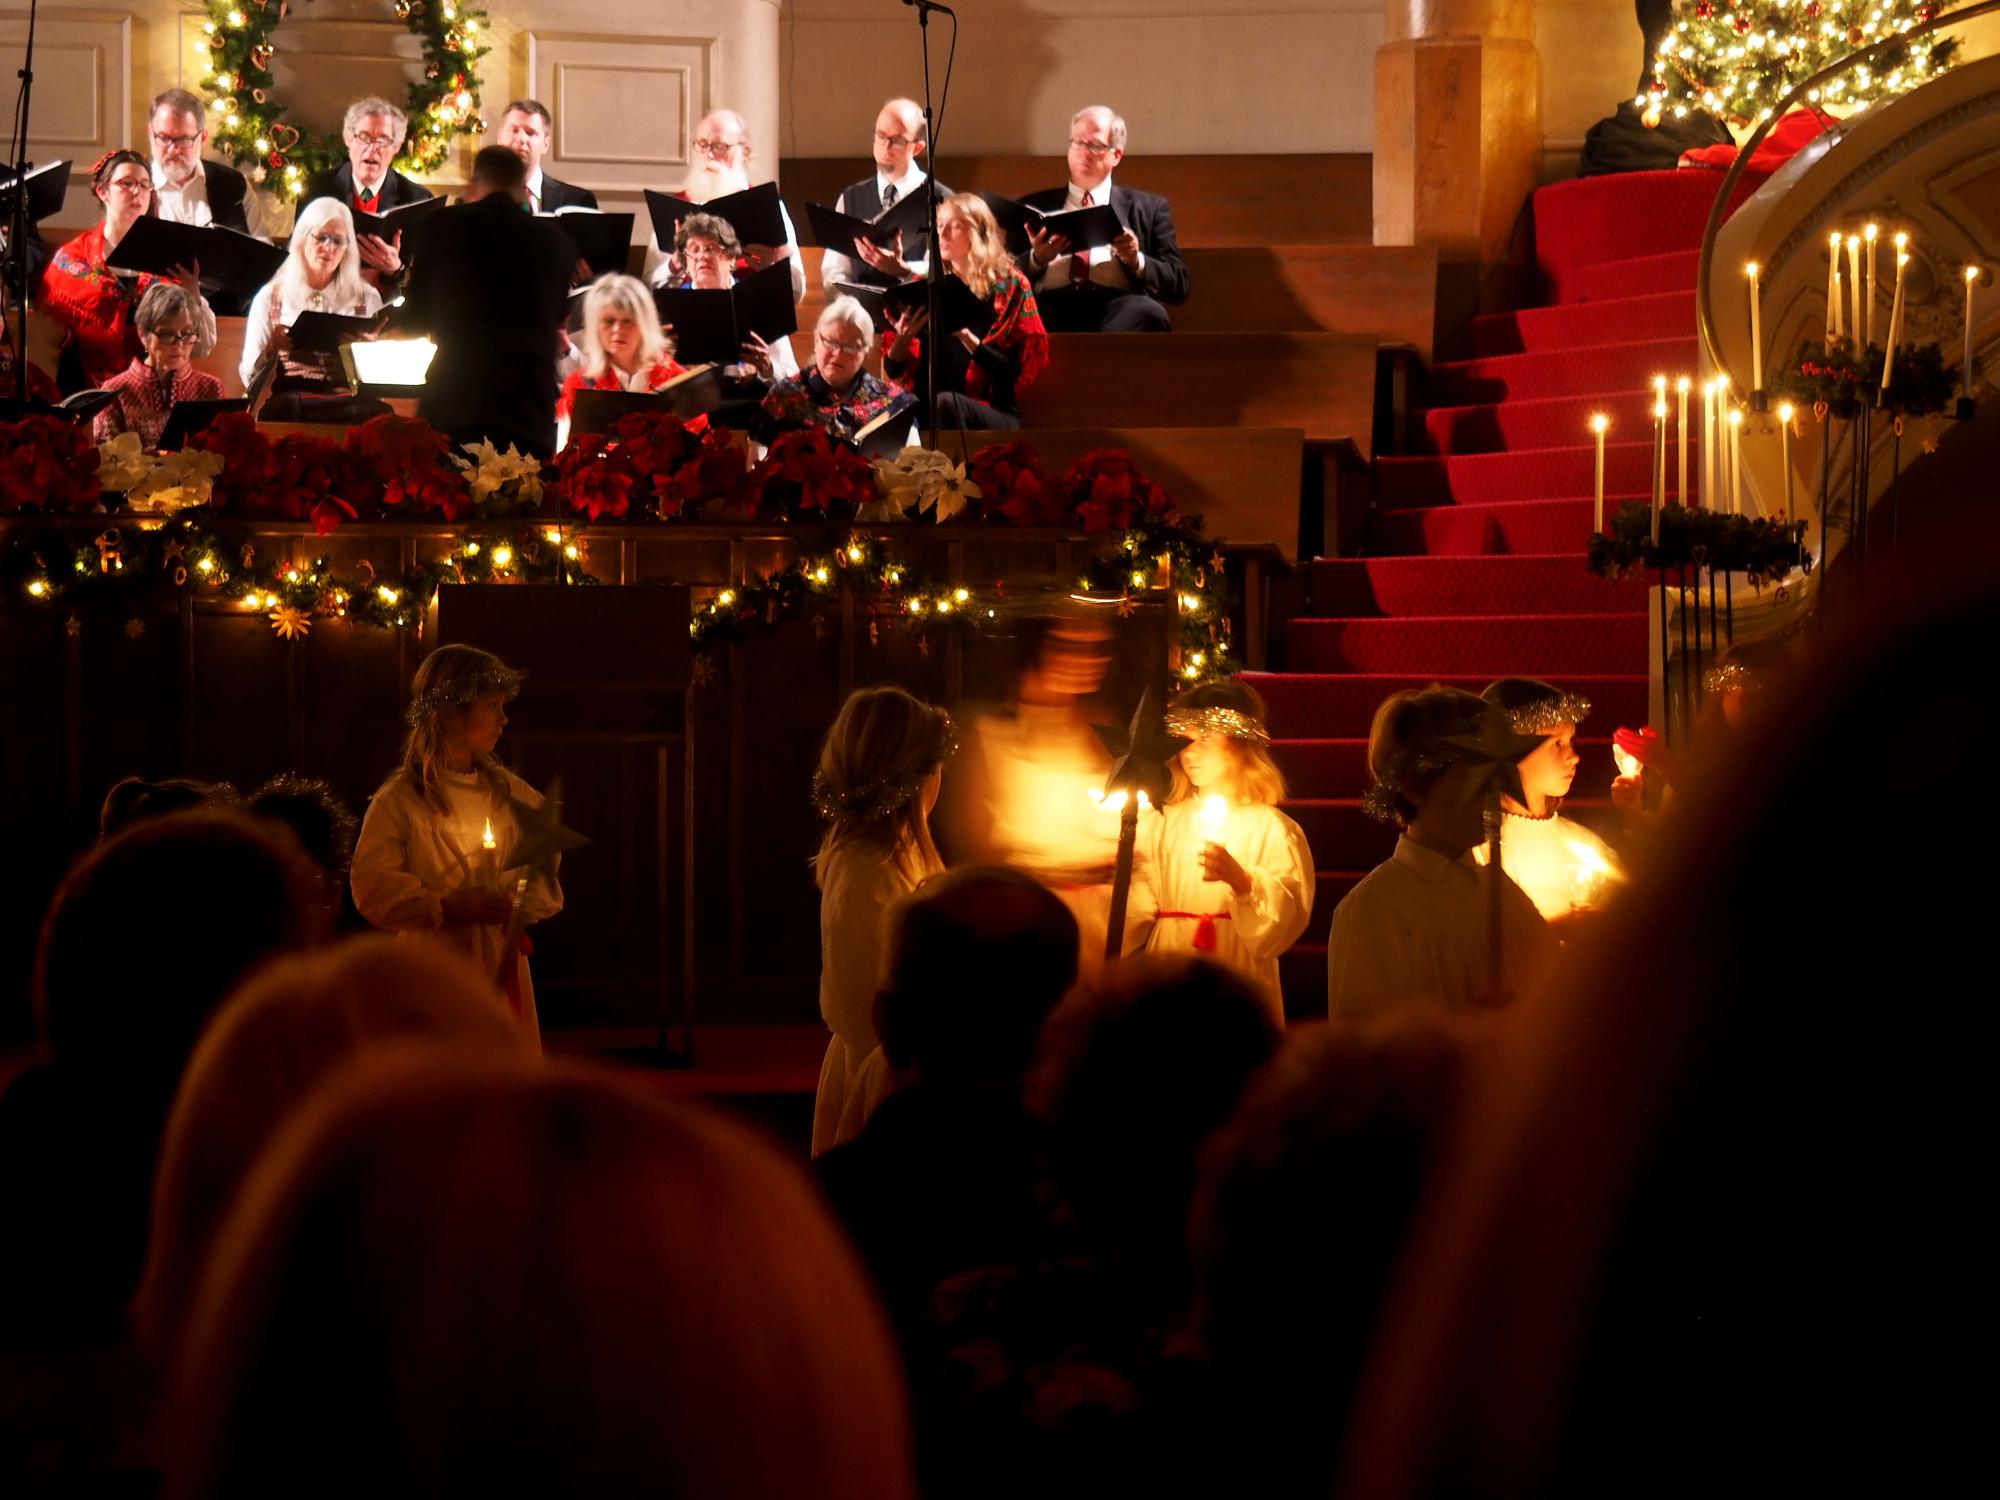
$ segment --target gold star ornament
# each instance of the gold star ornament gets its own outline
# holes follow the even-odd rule
[[[303,640],[311,629],[311,618],[308,612],[292,606],[281,606],[271,612],[269,618],[275,634],[282,639],[289,641]]]

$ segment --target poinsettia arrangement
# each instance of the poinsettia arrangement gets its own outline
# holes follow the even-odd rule
[[[575,438],[557,459],[556,492],[564,508],[595,520],[624,518],[635,513],[664,519],[697,518],[711,509],[723,513],[734,507],[744,479],[745,457],[726,432],[711,428],[695,430],[677,416],[634,411],[621,416],[609,432]]]
[[[99,504],[99,455],[85,432],[65,420],[37,414],[14,423],[0,423],[0,512],[28,511],[75,512],[92,510]]]
[[[851,518],[878,494],[875,471],[871,463],[850,445],[835,442],[818,427],[784,432],[773,441],[764,458],[751,470],[744,492],[743,512],[755,520],[798,519],[813,515],[828,519]]]

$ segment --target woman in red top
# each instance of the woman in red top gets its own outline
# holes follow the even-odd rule
[[[1012,429],[1021,426],[1015,392],[1031,383],[1048,363],[1048,338],[1031,288],[1006,251],[1004,237],[985,201],[976,193],[959,193],[946,200],[938,209],[938,246],[946,272],[964,282],[976,296],[990,301],[993,317],[984,334],[963,327],[950,334],[939,350],[937,420],[939,428]],[[918,338],[928,314],[918,310],[900,318],[884,354],[883,371],[893,383],[920,394],[925,368]]]
[[[652,296],[642,281],[627,275],[608,274],[597,278],[585,295],[581,335],[582,366],[566,378],[557,401],[558,449],[565,445],[577,392],[581,390],[644,392],[658,389],[683,372],[663,331]]]
[[[69,331],[86,385],[99,386],[125,370],[142,352],[134,315],[144,292],[166,277],[115,272],[105,262],[136,221],[150,213],[153,200],[152,171],[146,158],[131,150],[118,150],[102,156],[92,172],[93,193],[105,206],[104,221],[58,248],[44,273],[41,285],[41,306]],[[215,316],[199,293],[199,266],[175,268],[171,279],[187,291],[195,309],[196,355],[205,355],[216,346]]]
[[[174,406],[183,400],[218,401],[224,396],[218,377],[192,368],[192,356],[197,334],[195,308],[199,300],[175,282],[156,281],[140,300],[136,318],[138,337],[146,353],[102,385],[117,394],[117,399],[96,416],[93,435],[100,444],[126,431],[138,432],[145,451],[155,451]]]

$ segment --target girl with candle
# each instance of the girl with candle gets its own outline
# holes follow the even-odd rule
[[[1276,806],[1285,796],[1284,778],[1270,756],[1263,701],[1252,688],[1232,680],[1196,687],[1180,697],[1164,717],[1168,732],[1190,741],[1171,762],[1174,788],[1156,828],[1149,868],[1156,913],[1148,950],[1197,953],[1225,964],[1257,985],[1274,1021],[1284,1024],[1278,960],[1306,931],[1315,888],[1314,865],[1302,829]]]
[[[1513,677],[1498,680],[1484,688],[1482,697],[1505,713],[1516,734],[1541,736],[1543,742],[1517,764],[1526,801],[1503,795],[1502,868],[1552,924],[1597,905],[1606,884],[1623,879],[1617,857],[1593,831],[1561,814],[1561,801],[1569,792],[1580,761],[1574,743],[1579,725],[1590,713],[1590,701],[1533,678]],[[1484,865],[1488,850],[1482,845],[1473,854]]]
[[[438,646],[421,664],[413,681],[402,764],[373,796],[362,824],[350,877],[356,908],[373,926],[398,933],[423,933],[463,953],[488,977],[497,973],[518,887],[524,922],[542,921],[563,909],[563,894],[553,875],[530,874],[511,857],[522,835],[515,806],[539,807],[542,799],[533,788],[502,766],[493,753],[508,720],[504,705],[518,694],[522,677],[497,657],[468,644]],[[527,957],[517,953],[504,998],[530,1037],[539,1042],[538,1019]],[[484,848],[484,833],[490,822],[497,848],[490,856]],[[490,872],[495,867],[506,875],[496,890]]]
[[[822,962],[819,992],[821,1015],[832,1033],[818,1085],[811,1136],[814,1156],[856,1137],[891,1082],[874,1022],[874,1004],[882,978],[890,907],[943,867],[928,825],[941,788],[943,767],[957,746],[951,716],[892,685],[857,689],[844,703],[822,746],[812,788],[814,802],[828,826],[813,865],[819,891]]]

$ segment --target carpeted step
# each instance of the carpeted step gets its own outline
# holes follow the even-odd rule
[[[1594,451],[1589,445],[1480,454],[1396,456],[1377,459],[1377,504],[1384,510],[1437,506],[1590,497],[1594,489]],[[1606,494],[1650,496],[1652,488],[1653,443],[1634,442],[1606,444]],[[1668,461],[1669,491],[1677,484],[1677,457],[1670,451]]]
[[[1594,441],[1588,424],[1592,414],[1603,413],[1610,421],[1606,444],[1643,437],[1650,445],[1652,392],[1644,387],[1624,391],[1432,408],[1423,413],[1422,440],[1426,454],[1455,455],[1590,445]],[[1699,472],[1700,424],[1699,394],[1690,392],[1690,437],[1691,475]],[[1669,449],[1677,448],[1670,415]],[[1678,399],[1670,394],[1670,409]]]
[[[1380,512],[1371,520],[1369,552],[1381,555],[1478,555],[1555,552],[1576,545],[1576,538],[1589,535],[1592,519],[1592,502],[1586,499],[1461,505]],[[1618,499],[1607,496],[1607,515],[1614,510]]]
[[[1365,813],[1358,798],[1292,799],[1282,805],[1282,810],[1300,825],[1318,868],[1367,871],[1392,854],[1397,835],[1395,828]]]
[[[1532,615],[1334,619],[1295,618],[1287,624],[1288,659],[1295,670],[1308,672],[1413,673],[1436,671],[1553,677],[1569,674],[1610,674],[1645,670],[1648,658],[1648,617],[1642,609],[1629,612],[1559,616]]]
[[[1589,572],[1582,552],[1550,555],[1418,556],[1315,560],[1309,573],[1312,614],[1339,617],[1495,615],[1530,609],[1544,615],[1599,614],[1619,610],[1644,610],[1646,603],[1645,585],[1628,581],[1609,582]]]
[[[1577,178],[1539,189],[1531,196],[1536,261],[1555,300],[1562,300],[1563,282],[1581,268],[1609,260],[1698,248],[1723,174],[1713,171],[1672,169]]]
[[[1582,349],[1516,354],[1444,363],[1433,367],[1425,399],[1427,405],[1460,405],[1594,393],[1648,387],[1654,375],[1694,374],[1698,366],[1696,341],[1692,329],[1678,336],[1603,345]]]
[[[1693,291],[1668,291],[1662,293],[1595,302],[1587,305],[1561,304],[1479,317],[1471,324],[1468,354],[1474,358],[1585,348],[1607,344],[1686,337],[1697,328]]]
[[[1358,797],[1372,781],[1367,766],[1367,740],[1361,737],[1273,741],[1272,755],[1285,774],[1291,793],[1302,798]],[[1606,797],[1615,772],[1608,729],[1603,735],[1581,737],[1574,742],[1581,761],[1572,790],[1574,796],[1596,799]],[[1595,707],[1590,727],[1600,727]]]
[[[1566,275],[1560,290],[1560,305],[1597,302],[1671,292],[1693,293],[1698,285],[1699,251],[1694,249],[1644,255],[1581,266]]]
[[[1441,684],[1478,694],[1498,673],[1300,673],[1245,673],[1242,679],[1264,696],[1273,735],[1284,740],[1365,739],[1379,705],[1395,692]],[[1593,704],[1592,729],[1608,734],[1610,727],[1643,725],[1647,719],[1649,682],[1643,670],[1621,673],[1543,675],[1563,689],[1589,698]]]

